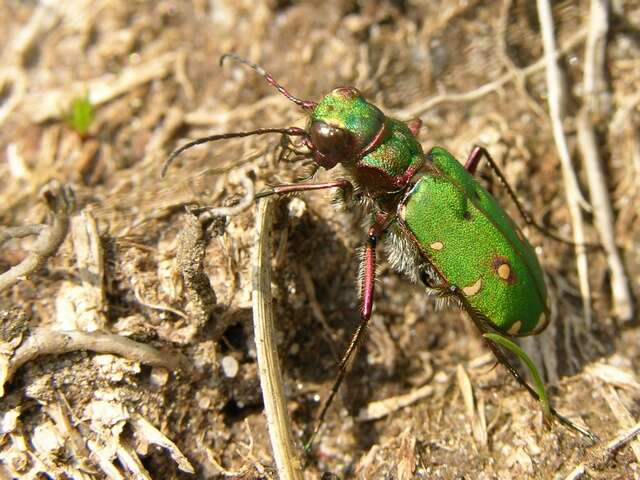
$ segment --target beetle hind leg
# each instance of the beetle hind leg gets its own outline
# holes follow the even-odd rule
[[[598,437],[588,430],[577,425],[550,406],[546,397],[546,392],[542,391],[543,399],[536,391],[522,376],[515,368],[499,346],[486,336],[483,336],[499,363],[503,365],[516,380],[519,384],[527,390],[533,398],[541,402],[544,411],[547,411],[561,423],[570,429],[584,436],[594,443],[598,442]],[[530,369],[532,376],[539,376],[536,367],[523,351],[519,353],[524,356],[525,362]]]

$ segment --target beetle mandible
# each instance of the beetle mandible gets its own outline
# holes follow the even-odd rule
[[[320,189],[340,189],[346,194],[358,194],[371,218],[365,244],[361,270],[361,321],[340,363],[335,382],[321,409],[312,439],[315,435],[345,375],[349,360],[360,343],[372,314],[376,265],[376,251],[379,241],[384,238],[386,256],[391,266],[414,282],[422,282],[429,292],[451,300],[465,310],[482,334],[496,358],[535,399],[539,400],[546,418],[552,417],[595,442],[597,437],[560,414],[550,406],[536,366],[509,338],[540,334],[546,327],[550,319],[546,287],[541,266],[533,248],[511,218],[488,191],[474,178],[480,161],[484,158],[516,206],[526,223],[559,240],[563,240],[536,223],[524,209],[503,174],[486,149],[476,145],[463,166],[444,148],[434,147],[426,155],[416,137],[422,123],[418,120],[407,123],[388,117],[353,87],[337,87],[317,101],[302,100],[292,95],[261,67],[233,53],[226,53],[219,61],[231,58],[248,66],[261,75],[284,96],[309,114],[308,128],[266,128],[208,136],[188,142],[173,152],[163,166],[162,175],[179,153],[199,144],[226,139],[273,133],[299,137],[317,166],[330,170],[340,163],[345,174],[343,178],[321,183],[298,183],[278,185],[256,194],[256,198]],[[529,369],[535,384],[535,389],[516,370],[501,347],[517,354]]]

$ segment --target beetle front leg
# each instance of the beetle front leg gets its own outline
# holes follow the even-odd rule
[[[372,314],[376,264],[376,249],[378,240],[386,229],[393,217],[389,214],[380,214],[376,216],[374,225],[369,229],[364,251],[364,256],[361,269],[362,273],[361,306],[360,313],[361,321],[344,355],[340,362],[336,378],[329,394],[322,407],[312,434],[306,446],[308,450],[321,426],[326,413],[334,398],[346,374],[349,361],[357,350],[363,337]]]
[[[257,193],[255,196],[256,199],[262,198],[273,195],[279,195],[297,192],[335,188],[339,188],[346,192],[353,191],[353,185],[347,180],[342,179],[331,182],[313,183],[298,183],[277,185],[261,192]]]

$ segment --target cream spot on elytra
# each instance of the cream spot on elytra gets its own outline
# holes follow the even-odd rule
[[[504,256],[500,255],[495,255],[492,260],[492,268],[493,270],[499,278],[509,284],[515,284],[517,280],[515,273],[513,270],[508,258]]]
[[[481,290],[482,284],[482,279],[478,277],[477,281],[470,285],[462,289],[464,294],[467,296],[472,296],[476,294]]]
[[[437,241],[430,244],[430,247],[434,250],[440,251],[441,250],[444,248],[444,244],[442,242],[438,241]]]
[[[504,263],[498,267],[498,275],[501,279],[506,280],[508,279],[511,274],[511,267],[505,263]]]
[[[509,328],[508,333],[511,335],[515,335],[519,333],[521,329],[522,325],[522,323],[521,321],[517,321]]]
[[[537,334],[543,331],[547,326],[549,322],[549,320],[545,311],[542,311],[539,317],[538,322],[538,323],[532,333],[533,334]]]
[[[504,280],[508,280],[510,276],[511,272],[511,267],[507,264],[505,263],[498,266],[497,271],[499,277]]]

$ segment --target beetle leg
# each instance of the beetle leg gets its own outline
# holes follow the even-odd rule
[[[273,195],[288,194],[288,193],[335,188],[339,188],[347,192],[353,190],[353,185],[347,180],[342,179],[331,182],[315,183],[298,183],[277,185],[256,194],[255,197],[257,199]]]
[[[475,175],[479,162],[483,155],[489,156],[487,150],[483,147],[476,145],[473,148],[466,161],[464,167],[471,175]]]
[[[419,131],[421,128],[423,123],[421,119],[414,119],[407,122],[407,126],[413,135],[414,137],[418,135]]]
[[[499,363],[503,365],[522,387],[526,389],[535,400],[542,401],[540,397],[533,387],[524,379],[511,363],[499,346],[489,339],[484,337],[488,345],[497,359]],[[557,418],[559,422],[578,433],[588,438],[595,443],[598,441],[598,437],[590,431],[575,424],[570,420],[562,415],[556,410],[553,407],[549,406],[549,410],[552,415]],[[533,369],[535,368],[532,363]]]
[[[232,132],[208,136],[195,139],[185,144],[173,151],[162,166],[161,176],[164,177],[168,168],[177,156],[178,156],[183,152],[195,146],[210,142],[234,138],[238,138],[256,135],[260,135],[274,133],[279,133],[290,136],[300,136],[305,137],[307,132],[303,129],[298,127],[290,127],[286,128],[260,128],[252,131],[236,132]]]
[[[522,205],[506,178],[491,156],[487,149],[476,144],[468,157],[464,167],[467,171],[473,175],[475,175],[480,160],[484,157],[492,170],[498,178],[517,208],[520,214],[526,223],[535,227],[544,233],[547,233],[545,228],[537,223]]]
[[[363,337],[372,312],[376,264],[376,247],[379,239],[395,216],[391,214],[378,213],[375,217],[374,224],[369,228],[362,265],[362,275],[361,306],[360,313],[361,321],[344,355],[339,364],[338,371],[330,392],[323,404],[314,429],[306,446],[308,450],[320,428],[327,411],[333,400],[346,374],[349,361],[359,346]]]
[[[519,200],[503,173],[493,159],[487,149],[476,144],[465,162],[464,168],[473,175],[475,175],[479,162],[484,156],[491,169],[498,178],[500,182],[517,208],[525,223],[533,227],[545,235],[559,242],[574,246],[584,246],[594,248],[601,248],[600,244],[583,244],[579,245],[572,241],[559,236],[537,222],[529,212],[524,207]]]
[[[436,291],[440,297],[449,297],[455,294],[449,288],[449,286],[446,281],[441,278],[435,271],[426,264],[424,264],[419,267],[419,278],[423,285],[429,290]]]

